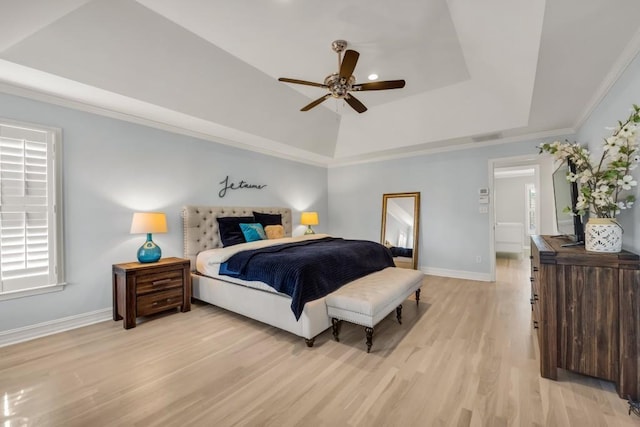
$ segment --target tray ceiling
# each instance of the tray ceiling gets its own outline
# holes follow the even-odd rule
[[[331,0],[320,2],[273,0],[251,3],[202,0],[36,0],[3,6],[0,26],[0,91],[18,88],[118,114],[129,119],[265,153],[321,164],[330,165],[438,149],[449,149],[571,132],[587,115],[639,49],[640,3],[633,0],[567,0],[560,2],[501,0],[478,2],[472,0],[370,1],[365,5]],[[361,54],[354,75],[359,83],[375,72],[381,80],[406,79],[405,89],[357,94],[369,110],[359,115],[341,101],[332,99],[306,113],[298,109],[325,93],[323,89],[277,82],[279,76],[320,82],[339,67],[330,43],[340,37]]]

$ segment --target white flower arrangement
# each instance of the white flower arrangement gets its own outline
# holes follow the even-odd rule
[[[539,146],[540,153],[547,152],[553,155],[556,159],[564,161],[569,160],[575,165],[576,172],[567,174],[568,181],[579,183],[579,192],[575,214],[583,215],[587,212],[598,218],[615,218],[622,210],[632,208],[636,198],[631,194],[624,194],[638,184],[631,173],[640,163],[640,148],[636,139],[640,120],[640,107],[634,104],[633,111],[625,122],[619,122],[612,135],[604,140],[603,151],[602,155],[597,163],[592,162],[590,153],[587,149],[576,143],[556,141],[552,143],[545,143]],[[571,208],[567,207],[564,211],[571,212]]]

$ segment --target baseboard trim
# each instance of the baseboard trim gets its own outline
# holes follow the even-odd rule
[[[454,278],[459,279],[490,282],[492,281],[489,273],[483,273],[464,271],[453,270],[447,269],[428,267],[420,267],[420,270],[429,275]]]
[[[0,332],[0,347],[6,346],[46,336],[112,319],[112,307],[80,314],[37,324]]]

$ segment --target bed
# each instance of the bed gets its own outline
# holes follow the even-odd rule
[[[390,246],[389,248],[393,257],[394,263],[396,267],[402,268],[413,269],[413,248],[407,248]]]
[[[202,254],[209,252],[221,252],[209,250],[223,247],[219,232],[218,217],[243,217],[252,216],[254,212],[272,215],[281,215],[285,239],[297,240],[292,235],[292,227],[291,210],[287,208],[271,207],[232,207],[184,206],[183,211],[184,239],[184,256],[191,261],[193,298],[197,299],[276,327],[304,338],[308,346],[313,346],[315,337],[330,327],[331,322],[328,316],[324,297],[306,302],[297,320],[292,310],[292,298],[258,282],[246,282],[228,277],[206,275],[197,271],[198,264],[203,269]]]

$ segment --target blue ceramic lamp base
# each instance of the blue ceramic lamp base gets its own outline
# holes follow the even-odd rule
[[[148,232],[146,242],[140,247],[137,253],[137,258],[140,263],[146,263],[157,262],[161,257],[161,250],[152,240],[152,234]]]

